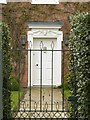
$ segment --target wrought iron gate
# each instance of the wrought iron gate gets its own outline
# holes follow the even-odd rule
[[[15,67],[17,73],[18,79],[18,89],[17,100],[18,104],[14,103],[16,102],[12,100],[11,102],[11,106],[15,106],[15,107],[11,109],[11,117],[7,119],[9,120],[12,119],[37,119],[35,118],[42,119],[40,118],[47,119],[70,119],[70,111],[68,107],[68,102],[65,97],[64,92],[64,69],[64,53],[69,52],[69,50],[58,50],[54,49],[54,44],[52,41],[51,45],[51,49],[47,49],[44,47],[44,43],[41,41],[40,45],[40,49],[32,49],[32,44],[30,41],[30,49],[24,48],[17,49],[11,51],[15,52],[15,50],[18,54],[18,58],[16,68]],[[33,58],[32,60],[32,55],[34,55],[34,52],[39,53],[40,65],[40,69],[38,70],[40,81],[40,85],[38,86],[32,86],[31,82],[32,78],[32,64]],[[51,64],[50,73],[50,82],[49,86],[47,86],[43,85],[43,75],[46,76],[48,75],[44,73],[43,68],[43,56],[46,52],[50,53],[51,61],[50,64]],[[24,73],[25,73],[25,61],[28,61],[24,58],[26,58],[29,53],[30,61],[29,71],[30,73],[29,78],[30,86],[26,88],[23,88],[23,94],[21,98],[21,89],[22,91],[21,85]],[[55,60],[60,54],[62,59],[62,63],[61,66],[59,66],[55,69],[58,69],[58,67],[61,67],[62,68],[61,75],[61,85],[59,86],[55,86],[54,82],[54,78],[57,78],[54,73],[55,65],[54,67]],[[35,65],[38,66],[38,64]],[[54,55],[57,54],[56,56]],[[14,92],[13,95],[15,94]],[[58,62],[60,62],[59,60]],[[23,60],[24,59],[24,62]]]

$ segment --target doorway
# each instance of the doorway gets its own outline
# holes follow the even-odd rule
[[[43,49],[42,54],[42,59],[41,56],[41,51],[33,51],[33,85],[40,85],[40,76],[41,62],[41,58],[42,60],[42,85],[47,85],[45,86],[50,85],[51,85],[51,81],[52,77],[51,79],[52,65],[52,58],[51,60],[52,56],[52,52],[47,50],[51,50],[51,45],[53,42],[54,48],[55,50],[56,48],[56,38],[50,39],[52,38],[47,39],[49,38],[34,38],[33,43],[33,49],[35,49],[39,50],[40,49],[40,45],[42,42],[42,51]],[[54,53],[54,57],[55,59],[55,55]],[[55,67],[54,65],[54,69],[55,71]],[[55,66],[55,63],[54,64]]]

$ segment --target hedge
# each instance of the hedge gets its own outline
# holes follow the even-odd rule
[[[70,87],[72,94],[72,96],[75,96],[77,98],[75,103],[73,102],[72,101],[71,108],[72,108],[71,111],[72,111],[71,114],[72,117],[79,117],[83,119],[86,118],[90,118],[90,12],[88,13],[77,13],[77,14],[73,16],[71,23],[71,29],[69,42],[70,56],[69,55],[70,61],[69,67],[70,71]]]
[[[10,89],[10,82],[9,78],[12,70],[11,63],[11,56],[10,58],[11,54],[10,52],[11,46],[10,42],[11,44],[11,39],[9,29],[7,25],[8,24],[3,23],[1,24],[0,25],[1,29],[2,27],[2,51],[3,55],[2,53],[3,59],[2,57],[3,67],[3,119],[6,119],[10,117],[10,112],[11,108],[10,101],[10,94],[11,96]]]

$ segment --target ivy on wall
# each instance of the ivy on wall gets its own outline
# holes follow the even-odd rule
[[[73,17],[71,23],[71,30],[69,42],[69,47],[71,51],[70,54],[70,63],[69,67],[70,71],[70,88],[73,96],[76,96],[76,102],[72,102],[71,107],[72,112],[71,116],[79,117],[83,119],[86,117],[86,118],[90,118],[90,11],[89,13],[85,13],[85,12],[83,13],[78,13],[74,16]]]
[[[11,62],[11,55],[10,48],[11,50],[11,46],[10,42],[11,44],[11,39],[9,29],[7,25],[8,24],[2,23],[0,26],[2,29],[2,51],[3,55],[1,56],[3,56],[2,60],[3,64],[3,118],[5,119],[10,117],[10,111],[11,107],[10,103],[11,105],[10,100],[10,78],[9,80],[12,69]]]

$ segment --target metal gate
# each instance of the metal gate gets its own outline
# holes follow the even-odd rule
[[[55,43],[51,42],[51,49],[48,49],[44,47],[44,43],[41,41],[40,45],[40,49],[32,49],[32,44],[31,42],[29,43],[30,49],[29,49],[22,47],[21,48],[12,50],[11,52],[17,52],[18,56],[18,58],[16,62],[16,66],[14,65],[16,70],[15,70],[18,77],[17,76],[18,86],[17,95],[15,99],[11,100],[11,106],[15,106],[13,107],[12,107],[10,112],[11,114],[11,116],[9,116],[8,120],[13,119],[38,119],[70,119],[70,114],[69,105],[65,95],[64,88],[64,78],[65,72],[64,74],[65,68],[64,62],[68,59],[64,59],[65,57],[65,53],[67,53],[68,55],[69,50],[58,50],[54,49],[54,44]],[[40,69],[38,69],[39,79],[38,78],[40,84],[39,86],[35,86],[30,83],[33,81],[32,73],[33,72],[32,70],[34,66],[32,65],[32,61],[34,61],[35,60],[31,58],[33,57],[35,53],[39,53],[39,55]],[[43,63],[44,58],[43,55],[47,53],[49,53],[49,56],[51,60],[50,65],[49,71],[50,73],[48,77],[51,79],[47,80],[51,83],[48,85],[43,85],[43,77],[48,75],[44,73],[43,67],[44,61]],[[27,63],[27,59],[26,59],[28,54],[29,54],[30,60],[29,68],[30,72],[29,78],[30,86],[29,86],[25,88],[21,87],[21,84],[23,84],[27,81],[22,82],[24,77],[23,77],[25,73],[26,69],[25,70],[25,65]],[[54,82],[57,78],[54,73],[57,68],[58,70],[58,67],[61,67],[61,71],[59,71],[61,75],[61,79],[59,81],[61,82],[59,86],[55,85]],[[61,57],[61,66],[56,66],[55,61],[56,60],[59,58]],[[15,92],[12,92],[12,96],[15,96]],[[34,76],[36,74],[34,73],[33,73]],[[36,65],[37,66],[38,66],[37,62]],[[59,60],[58,62],[60,62]],[[8,86],[8,84],[6,85]],[[8,88],[10,87],[6,87]],[[25,62],[26,60],[26,63]]]

